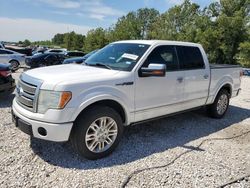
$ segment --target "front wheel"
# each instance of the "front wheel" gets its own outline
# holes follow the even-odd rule
[[[11,69],[13,72],[17,70],[19,67],[19,62],[15,60],[11,60],[9,63],[11,64]]]
[[[95,106],[88,110],[81,115],[76,121],[73,128],[71,136],[71,141],[74,149],[82,156],[88,159],[94,160],[97,159],[102,158],[110,154],[115,149],[119,142],[121,138],[123,131],[123,126],[122,121],[120,115],[116,111],[109,107],[101,106]]]
[[[228,108],[229,104],[229,98],[230,98],[229,94],[227,90],[222,89],[218,94],[216,97],[216,98],[213,104],[209,105],[207,108],[209,115],[214,118],[222,118],[225,114]]]

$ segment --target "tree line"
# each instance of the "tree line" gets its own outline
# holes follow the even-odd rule
[[[221,0],[218,2],[214,2],[202,9],[198,4],[194,3],[189,0],[185,0],[182,4],[174,6],[163,13],[161,13],[157,10],[152,8],[144,8],[129,12],[128,14],[119,18],[115,24],[106,29],[100,27],[89,31],[86,35],[77,34],[73,31],[68,33],[60,34],[56,34],[51,41],[42,41],[36,42],[33,44],[50,45],[57,45],[72,50],[81,50],[88,52],[98,48],[101,48],[111,42],[119,40],[142,39],[152,39],[173,40],[194,42],[202,44],[206,51],[211,63],[223,63],[232,64],[241,63],[243,66],[250,67],[250,17],[249,13],[250,7],[250,0]]]

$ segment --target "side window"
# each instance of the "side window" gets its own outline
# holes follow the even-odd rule
[[[153,63],[154,64],[165,64],[166,66],[167,71],[171,71],[178,70],[179,67],[177,59],[176,52],[174,46],[167,45],[165,46],[159,46],[154,49],[149,55],[143,65],[143,67],[148,67],[148,65]]]
[[[9,51],[5,51],[7,55],[8,54],[13,54],[13,52]]]
[[[5,50],[0,50],[0,54],[9,54],[9,52]]]
[[[185,70],[197,69],[201,69],[205,68],[203,58],[199,48],[197,47],[180,46],[176,46],[177,51],[180,65],[180,69]]]

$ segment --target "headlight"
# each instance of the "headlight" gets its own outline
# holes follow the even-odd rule
[[[44,113],[49,109],[63,109],[70,100],[72,96],[71,92],[65,91],[61,92],[57,91],[41,90],[40,91],[38,101],[38,113]]]

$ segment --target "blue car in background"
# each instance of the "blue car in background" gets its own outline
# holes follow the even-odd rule
[[[250,76],[250,69],[243,69],[243,75],[248,76]]]

